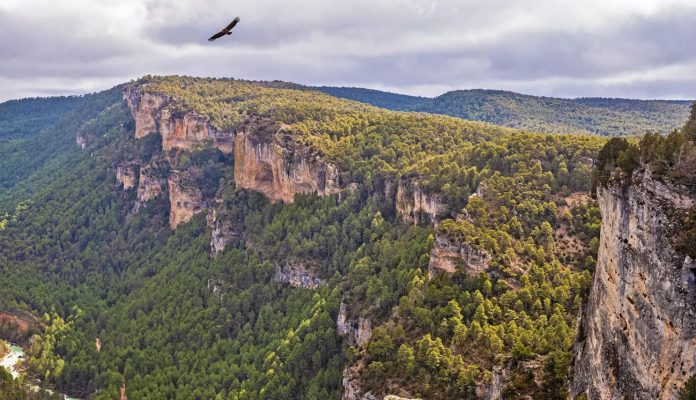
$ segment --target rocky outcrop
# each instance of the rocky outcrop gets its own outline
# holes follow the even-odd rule
[[[188,222],[194,215],[202,211],[204,205],[201,191],[189,182],[190,178],[186,172],[172,171],[168,179],[170,207],[170,214],[169,221],[171,229],[175,229],[179,224]]]
[[[318,277],[312,268],[309,268],[302,263],[297,262],[276,266],[275,276],[274,278],[277,282],[287,284],[293,287],[298,288],[315,289],[326,283],[322,279]]]
[[[41,322],[37,318],[30,314],[22,312],[0,311],[0,331],[3,335],[1,339],[24,344],[32,336],[36,333],[42,330]]]
[[[207,141],[224,153],[232,153],[234,141],[234,133],[221,131],[213,127],[206,118],[192,111],[182,112],[175,107],[172,98],[161,94],[147,92],[139,85],[130,85],[124,91],[124,96],[135,121],[135,136],[138,140],[153,132],[158,132],[162,137],[162,148],[166,151],[173,149],[190,149]]]
[[[633,183],[625,189],[618,184],[598,191],[598,202],[603,217],[598,261],[592,290],[581,318],[575,350],[574,377],[570,388],[573,398],[582,392],[590,399],[674,399],[679,389],[689,377],[696,373],[696,261],[673,250],[669,237],[674,228],[680,224],[680,213],[693,205],[694,199],[679,193],[678,189],[655,180],[648,171],[634,172]]]
[[[225,218],[220,208],[219,200],[214,200],[213,203],[209,209],[206,218],[208,227],[212,230],[211,239],[211,254],[214,256],[223,252],[230,240],[241,237],[241,233],[233,225],[229,218]]]
[[[140,169],[135,207],[132,212],[137,213],[140,208],[150,201],[163,193],[162,187],[163,187],[165,180],[160,177],[153,165],[144,165]]]
[[[135,174],[135,170],[134,165],[130,164],[126,164],[117,166],[116,178],[124,190],[129,190],[134,188],[136,183]]]
[[[160,94],[148,92],[142,85],[129,85],[124,91],[124,96],[135,121],[135,138],[142,138],[153,132],[158,132],[162,138],[162,147],[164,151],[175,149],[184,150],[210,145],[226,153],[235,153],[234,174],[237,187],[260,192],[273,202],[281,201],[287,203],[293,202],[296,194],[315,194],[320,196],[339,193],[341,187],[338,170],[335,166],[323,160],[317,152],[308,147],[295,143],[281,126],[272,121],[250,118],[236,132],[224,132],[213,127],[206,118],[191,111],[181,111],[181,106],[173,98]],[[202,202],[194,192],[189,191],[194,198],[190,199],[176,186],[171,184],[176,178],[169,177],[171,206],[170,223],[172,227],[189,220],[193,213],[197,212]],[[138,191],[138,201],[134,210],[161,192],[162,183],[155,178],[140,177],[142,184]],[[214,230],[214,237],[211,246],[215,254],[224,248],[228,234],[225,227],[216,223],[211,226]]]
[[[207,283],[207,287],[209,291],[213,293],[213,295],[219,299],[222,299],[223,295],[224,282],[220,280],[216,279],[208,279]]]
[[[296,194],[316,194],[320,196],[339,193],[340,189],[339,176],[337,168],[323,160],[309,148],[293,144],[283,132],[282,128],[278,131],[269,135],[260,135],[257,122],[251,122],[237,133],[234,149],[234,169],[235,181],[238,187],[257,191],[263,194],[272,202],[292,203]]]
[[[437,234],[435,245],[431,251],[429,266],[429,272],[430,278],[439,272],[443,272],[451,274],[455,272],[459,269],[470,275],[476,275],[484,271],[489,267],[491,260],[490,254],[484,250],[477,248],[467,242],[459,243],[455,242],[443,234]]]
[[[87,141],[86,137],[79,133],[76,136],[76,143],[78,146],[79,147],[84,150],[87,146]]]
[[[370,340],[372,335],[372,325],[370,320],[366,318],[360,317],[356,321],[348,318],[347,311],[347,307],[345,303],[341,302],[337,319],[337,331],[339,335],[346,336],[350,344],[355,345],[362,348],[366,347]]]
[[[424,222],[428,222],[436,226],[439,221],[439,217],[445,208],[441,195],[434,193],[428,193],[421,188],[418,183],[405,180],[400,180],[397,185],[395,202],[397,212],[405,221],[417,224]],[[390,192],[391,188],[389,185],[385,191]],[[423,221],[423,217],[428,220]]]
[[[343,382],[344,392],[342,400],[378,400],[378,398],[369,392],[364,393],[361,387],[358,383],[358,376],[359,366],[353,366],[355,367],[345,368],[343,372]]]

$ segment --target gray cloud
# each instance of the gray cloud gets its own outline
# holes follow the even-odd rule
[[[366,86],[422,95],[436,95],[443,91],[461,88],[498,88],[539,95],[662,98],[695,98],[696,88],[696,6],[690,0],[587,0],[579,3],[560,0],[353,0],[326,0],[319,2],[304,0],[184,0],[180,1],[160,0],[67,0],[59,3],[42,0],[3,0],[0,9],[0,100],[25,96],[94,91],[147,74],[184,74],[202,76],[230,76],[252,79],[282,79],[301,83]],[[233,35],[211,44],[205,39],[237,15],[243,19]]]

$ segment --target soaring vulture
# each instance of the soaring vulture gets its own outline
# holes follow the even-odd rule
[[[219,32],[215,34],[211,37],[208,40],[212,42],[213,41],[217,39],[226,35],[231,35],[232,33],[232,29],[237,25],[241,18],[237,17],[231,22],[231,23]]]

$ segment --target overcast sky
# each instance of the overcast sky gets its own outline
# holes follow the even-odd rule
[[[59,0],[0,0],[0,100],[30,96],[93,92],[148,74],[169,74],[283,80],[315,85],[359,86],[433,97],[451,89],[485,88],[511,90],[529,94],[568,97],[586,96],[696,99],[696,0]],[[206,39],[236,16],[242,17],[233,35],[209,44]]]

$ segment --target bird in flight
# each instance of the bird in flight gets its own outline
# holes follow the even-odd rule
[[[217,39],[226,35],[231,35],[232,33],[232,29],[237,25],[241,18],[237,17],[232,21],[232,22],[219,32],[215,34],[211,37],[208,40],[212,42],[213,41]]]

